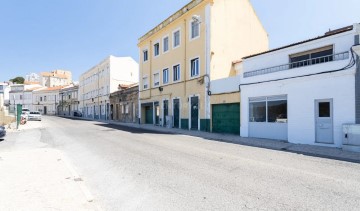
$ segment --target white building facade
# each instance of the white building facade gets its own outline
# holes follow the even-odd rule
[[[239,65],[241,97],[241,119],[240,134],[244,137],[252,137],[282,140],[294,143],[336,147],[341,147],[343,138],[343,124],[351,124],[360,123],[360,89],[355,87],[360,85],[358,58],[352,50],[353,46],[358,45],[360,27],[358,23],[348,27],[328,32],[323,36],[243,58],[242,64]]]
[[[137,62],[130,57],[120,57],[110,56],[80,76],[79,87],[79,102],[80,100],[79,108],[85,118],[100,119],[108,119],[110,111],[110,93],[117,91],[119,83],[127,85],[138,83],[139,77],[139,68]]]
[[[9,104],[9,97],[10,87],[8,83],[0,83],[0,93],[2,101],[0,104],[0,107],[4,106]]]
[[[35,111],[39,111],[41,114],[46,115],[57,115],[59,102],[59,94],[60,90],[64,87],[59,86],[61,87],[46,87],[33,91],[33,108]]]

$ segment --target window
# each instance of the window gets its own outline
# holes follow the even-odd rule
[[[195,21],[191,22],[191,39],[193,39],[199,36],[200,34],[200,25],[199,21]]]
[[[145,63],[148,59],[148,50],[144,50],[143,53],[143,59]]]
[[[122,105],[121,108],[121,109],[122,112],[120,113],[124,114],[125,106],[126,105]]]
[[[47,99],[46,98],[48,97],[44,96],[44,100],[46,103]]]
[[[320,102],[319,105],[319,117],[330,117],[330,102]]]
[[[40,97],[40,101],[42,102],[42,97]]]
[[[155,87],[160,85],[160,74],[159,73],[155,73],[154,76],[154,85]]]
[[[249,108],[250,106],[250,117],[249,121],[252,122],[266,122],[266,102],[251,102]]]
[[[287,100],[286,96],[272,96],[274,97],[269,97],[250,99],[249,108],[249,122],[257,122],[278,123],[286,123],[288,122],[287,115]]]
[[[198,58],[191,60],[191,77],[198,76],[199,74],[199,58]]]
[[[333,61],[333,47],[332,45],[330,46],[326,46],[321,48],[315,49],[308,51],[290,55],[290,61],[291,65],[290,68],[294,68],[311,65],[315,64],[328,62]]]
[[[180,80],[180,65],[177,65],[173,66],[173,81],[177,81]]]
[[[167,52],[169,49],[169,37],[165,37],[163,40],[163,52]]]
[[[143,80],[143,89],[148,89],[148,77],[144,77]]]
[[[129,112],[129,105],[127,105],[129,104],[125,105],[125,113],[128,114]]]
[[[158,56],[159,54],[159,43],[155,43],[157,44],[154,44],[154,56]]]
[[[167,84],[169,81],[169,69],[167,68],[163,70],[163,84]]]
[[[174,32],[173,35],[173,46],[174,48],[179,46],[180,44],[180,30],[178,30]]]

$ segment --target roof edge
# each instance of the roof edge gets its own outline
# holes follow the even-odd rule
[[[306,40],[294,43],[280,47],[276,48],[266,51],[251,55],[243,57],[242,59],[246,59],[261,55],[273,52],[284,49],[294,46],[302,44],[316,40],[328,37],[346,32],[351,31],[355,28],[353,27],[355,26],[351,25],[349,26],[348,26],[333,30],[326,32],[324,35],[313,38]]]

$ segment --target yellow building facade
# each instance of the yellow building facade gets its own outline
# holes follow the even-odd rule
[[[138,44],[140,57],[139,62],[140,71],[139,78],[139,98],[140,123],[145,124],[153,124],[163,126],[187,129],[210,131],[211,109],[210,105],[211,91],[211,81],[236,75],[232,67],[232,61],[247,55],[268,49],[268,39],[267,34],[260,22],[248,0],[193,0],[140,38]]]

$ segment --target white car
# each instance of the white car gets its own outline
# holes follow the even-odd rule
[[[41,121],[42,117],[41,113],[37,111],[32,111],[28,114],[28,118],[29,122],[31,120],[36,120]]]
[[[22,108],[22,113],[24,113],[29,114],[30,112],[31,111],[27,108]]]

